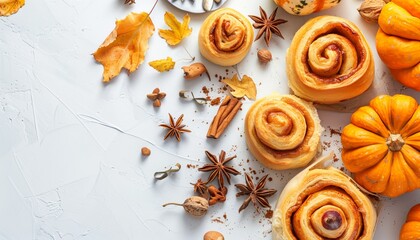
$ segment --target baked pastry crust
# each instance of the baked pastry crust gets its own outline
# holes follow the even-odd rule
[[[209,61],[218,65],[225,66],[232,66],[242,61],[249,51],[253,42],[253,33],[254,31],[250,22],[245,16],[233,9],[229,8],[222,8],[210,14],[204,21],[200,29],[198,40],[200,53]]]
[[[257,101],[251,106],[247,113],[245,120],[245,134],[248,147],[253,156],[267,167],[278,170],[296,168],[306,166],[316,155],[320,148],[320,137],[322,130],[317,112],[315,108],[312,104],[292,95],[285,95],[273,94]]]
[[[339,170],[332,167],[323,167],[319,168],[319,163],[317,162],[307,168],[293,178],[282,191],[273,214],[272,222],[273,240],[312,239],[344,239],[349,240],[354,239],[365,240],[369,240],[373,239],[374,232],[376,221],[376,211],[372,202],[350,177]],[[325,225],[323,218],[325,213],[331,213],[331,211],[339,214],[341,220],[341,224],[337,225],[332,229]],[[332,153],[327,157],[332,159]]]
[[[363,35],[356,25],[346,19],[334,16],[321,16],[312,19],[307,22],[297,31],[287,52],[286,61],[287,74],[290,87],[296,95],[304,99],[318,103],[329,104],[340,102],[357,96],[361,94],[369,88],[373,81],[374,77],[374,62],[371,50]]]

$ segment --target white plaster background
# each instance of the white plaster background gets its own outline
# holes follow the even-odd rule
[[[198,96],[203,86],[215,88],[209,93],[213,97],[225,95],[215,90],[222,86],[214,76],[225,75],[225,69],[209,63],[200,57],[197,45],[197,36],[200,23],[207,15],[192,15],[191,24],[194,32],[178,46],[170,47],[155,32],[149,42],[150,46],[144,64],[134,73],[128,76],[125,71],[108,84],[102,84],[102,66],[96,63],[91,55],[113,29],[115,20],[123,18],[131,11],[150,11],[154,0],[137,0],[137,5],[122,5],[123,0],[31,0],[15,15],[0,18],[0,240],[49,239],[201,239],[204,232],[211,230],[222,231],[227,239],[271,239],[269,221],[249,207],[241,213],[236,213],[244,198],[236,199],[234,185],[229,186],[228,200],[211,208],[206,216],[200,219],[187,216],[180,207],[162,208],[160,204],[171,201],[181,202],[193,193],[190,183],[207,176],[192,168],[187,168],[187,164],[202,165],[206,162],[204,149],[217,153],[222,149],[239,157],[233,162],[242,172],[255,168],[258,177],[268,173],[275,179],[266,185],[279,191],[269,199],[273,207],[283,187],[298,171],[273,171],[265,169],[247,152],[243,133],[243,118],[252,102],[247,100],[227,131],[218,141],[205,138],[208,125],[219,107],[201,106],[179,99],[178,90],[191,88]],[[393,80],[375,52],[374,36],[378,26],[362,22],[356,10],[361,0],[346,0],[333,9],[305,17],[294,17],[279,9],[278,16],[287,19],[288,23],[280,25],[285,39],[273,38],[270,47],[275,59],[266,66],[259,65],[255,52],[266,45],[262,40],[255,42],[248,56],[238,67],[239,71],[252,77],[257,83],[259,98],[274,91],[288,93],[284,57],[295,31],[309,18],[322,14],[343,16],[355,22],[365,34],[372,48],[376,62],[376,78],[374,86],[368,93],[358,99],[358,103],[365,103],[376,94],[404,92],[420,99],[419,93],[405,89]],[[382,199],[375,239],[396,239],[409,208],[420,201],[420,191],[415,191],[394,199]],[[323,141],[331,142],[331,146],[326,148],[339,153],[340,144],[338,137],[329,133],[329,128],[340,129],[349,122],[350,114],[320,110],[320,115],[325,131]],[[183,135],[181,144],[173,140],[163,141],[164,131],[157,124],[168,121],[168,113],[178,116],[185,113],[185,122],[192,133]],[[189,57],[183,47],[206,64],[212,77],[211,83],[205,77],[192,81],[184,81],[180,67],[189,63],[183,59]],[[270,14],[275,6],[271,0],[259,1],[230,0],[225,4],[244,13],[258,15],[258,5],[263,6]],[[163,19],[164,11],[171,11],[180,19],[184,14],[164,0],[160,0],[151,16],[156,28],[166,28]],[[166,73],[157,73],[146,62],[171,56],[178,61],[174,70]],[[182,164],[182,171],[162,181],[154,182],[153,172],[172,166],[177,162]],[[161,108],[155,110],[145,96],[156,87],[167,93]],[[147,159],[140,157],[140,149],[143,145],[152,149],[152,155]],[[243,175],[233,177],[233,184],[244,181]],[[230,77],[236,71],[232,68],[228,68]]]

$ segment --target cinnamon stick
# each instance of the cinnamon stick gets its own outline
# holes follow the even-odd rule
[[[231,98],[230,96],[227,96],[222,103],[219,108],[217,113],[213,119],[213,120],[209,128],[207,135],[207,137],[218,138],[219,138],[224,131],[237,113],[242,105],[242,102],[235,98]]]

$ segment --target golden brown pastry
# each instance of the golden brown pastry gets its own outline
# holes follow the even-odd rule
[[[317,112],[313,105],[293,95],[285,95],[273,94],[257,101],[251,106],[247,113],[245,120],[245,131],[246,141],[249,149],[256,159],[260,161],[263,165],[276,170],[296,168],[306,166],[315,156],[319,150],[320,142],[320,137],[322,130]]]
[[[289,13],[295,15],[299,15],[301,16],[306,15],[336,6],[341,1],[339,0],[274,0],[275,3]]]
[[[355,97],[367,90],[371,84],[374,78],[374,60],[370,49],[363,35],[357,27],[350,21],[339,17],[331,16],[320,16],[310,20],[297,31],[287,52],[286,60],[289,85],[295,94],[300,97],[313,102],[328,104],[335,103]]]
[[[376,211],[371,201],[353,181],[351,178],[339,170],[332,167],[325,167],[323,161],[332,159],[333,153],[321,159],[310,166],[291,179],[282,192],[280,196],[273,214],[272,222],[273,240],[309,239],[314,240],[322,239],[369,240],[373,239],[374,232],[376,221]]]
[[[253,42],[253,29],[248,19],[240,13],[230,8],[221,8],[208,16],[204,21],[200,29],[198,42],[201,54],[209,61],[222,66],[231,66],[240,62],[247,54]]]

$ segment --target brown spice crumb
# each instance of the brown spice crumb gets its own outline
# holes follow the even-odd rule
[[[212,224],[213,222],[220,223],[224,223],[221,219],[220,221],[220,217],[215,218],[211,219]]]
[[[334,152],[333,158],[333,162],[337,162],[339,159],[335,153]]]
[[[216,98],[212,100],[211,99],[210,105],[213,106],[221,104],[220,103],[221,98],[219,97]]]
[[[146,147],[142,147],[141,150],[141,152],[143,156],[149,156],[151,154],[151,150],[150,149]]]
[[[273,212],[270,208],[270,210],[267,210],[265,214],[265,218],[271,219],[273,216]]]
[[[204,94],[208,94],[209,92],[208,88],[205,86],[204,87],[203,85],[202,90]]]
[[[227,216],[225,212],[223,215],[223,217],[226,221],[227,220]]]
[[[341,136],[341,134],[340,130],[332,129],[331,127],[330,132],[330,136],[331,138],[333,134],[337,134],[337,135]]]
[[[272,177],[269,177],[268,180],[269,182],[273,181]]]

